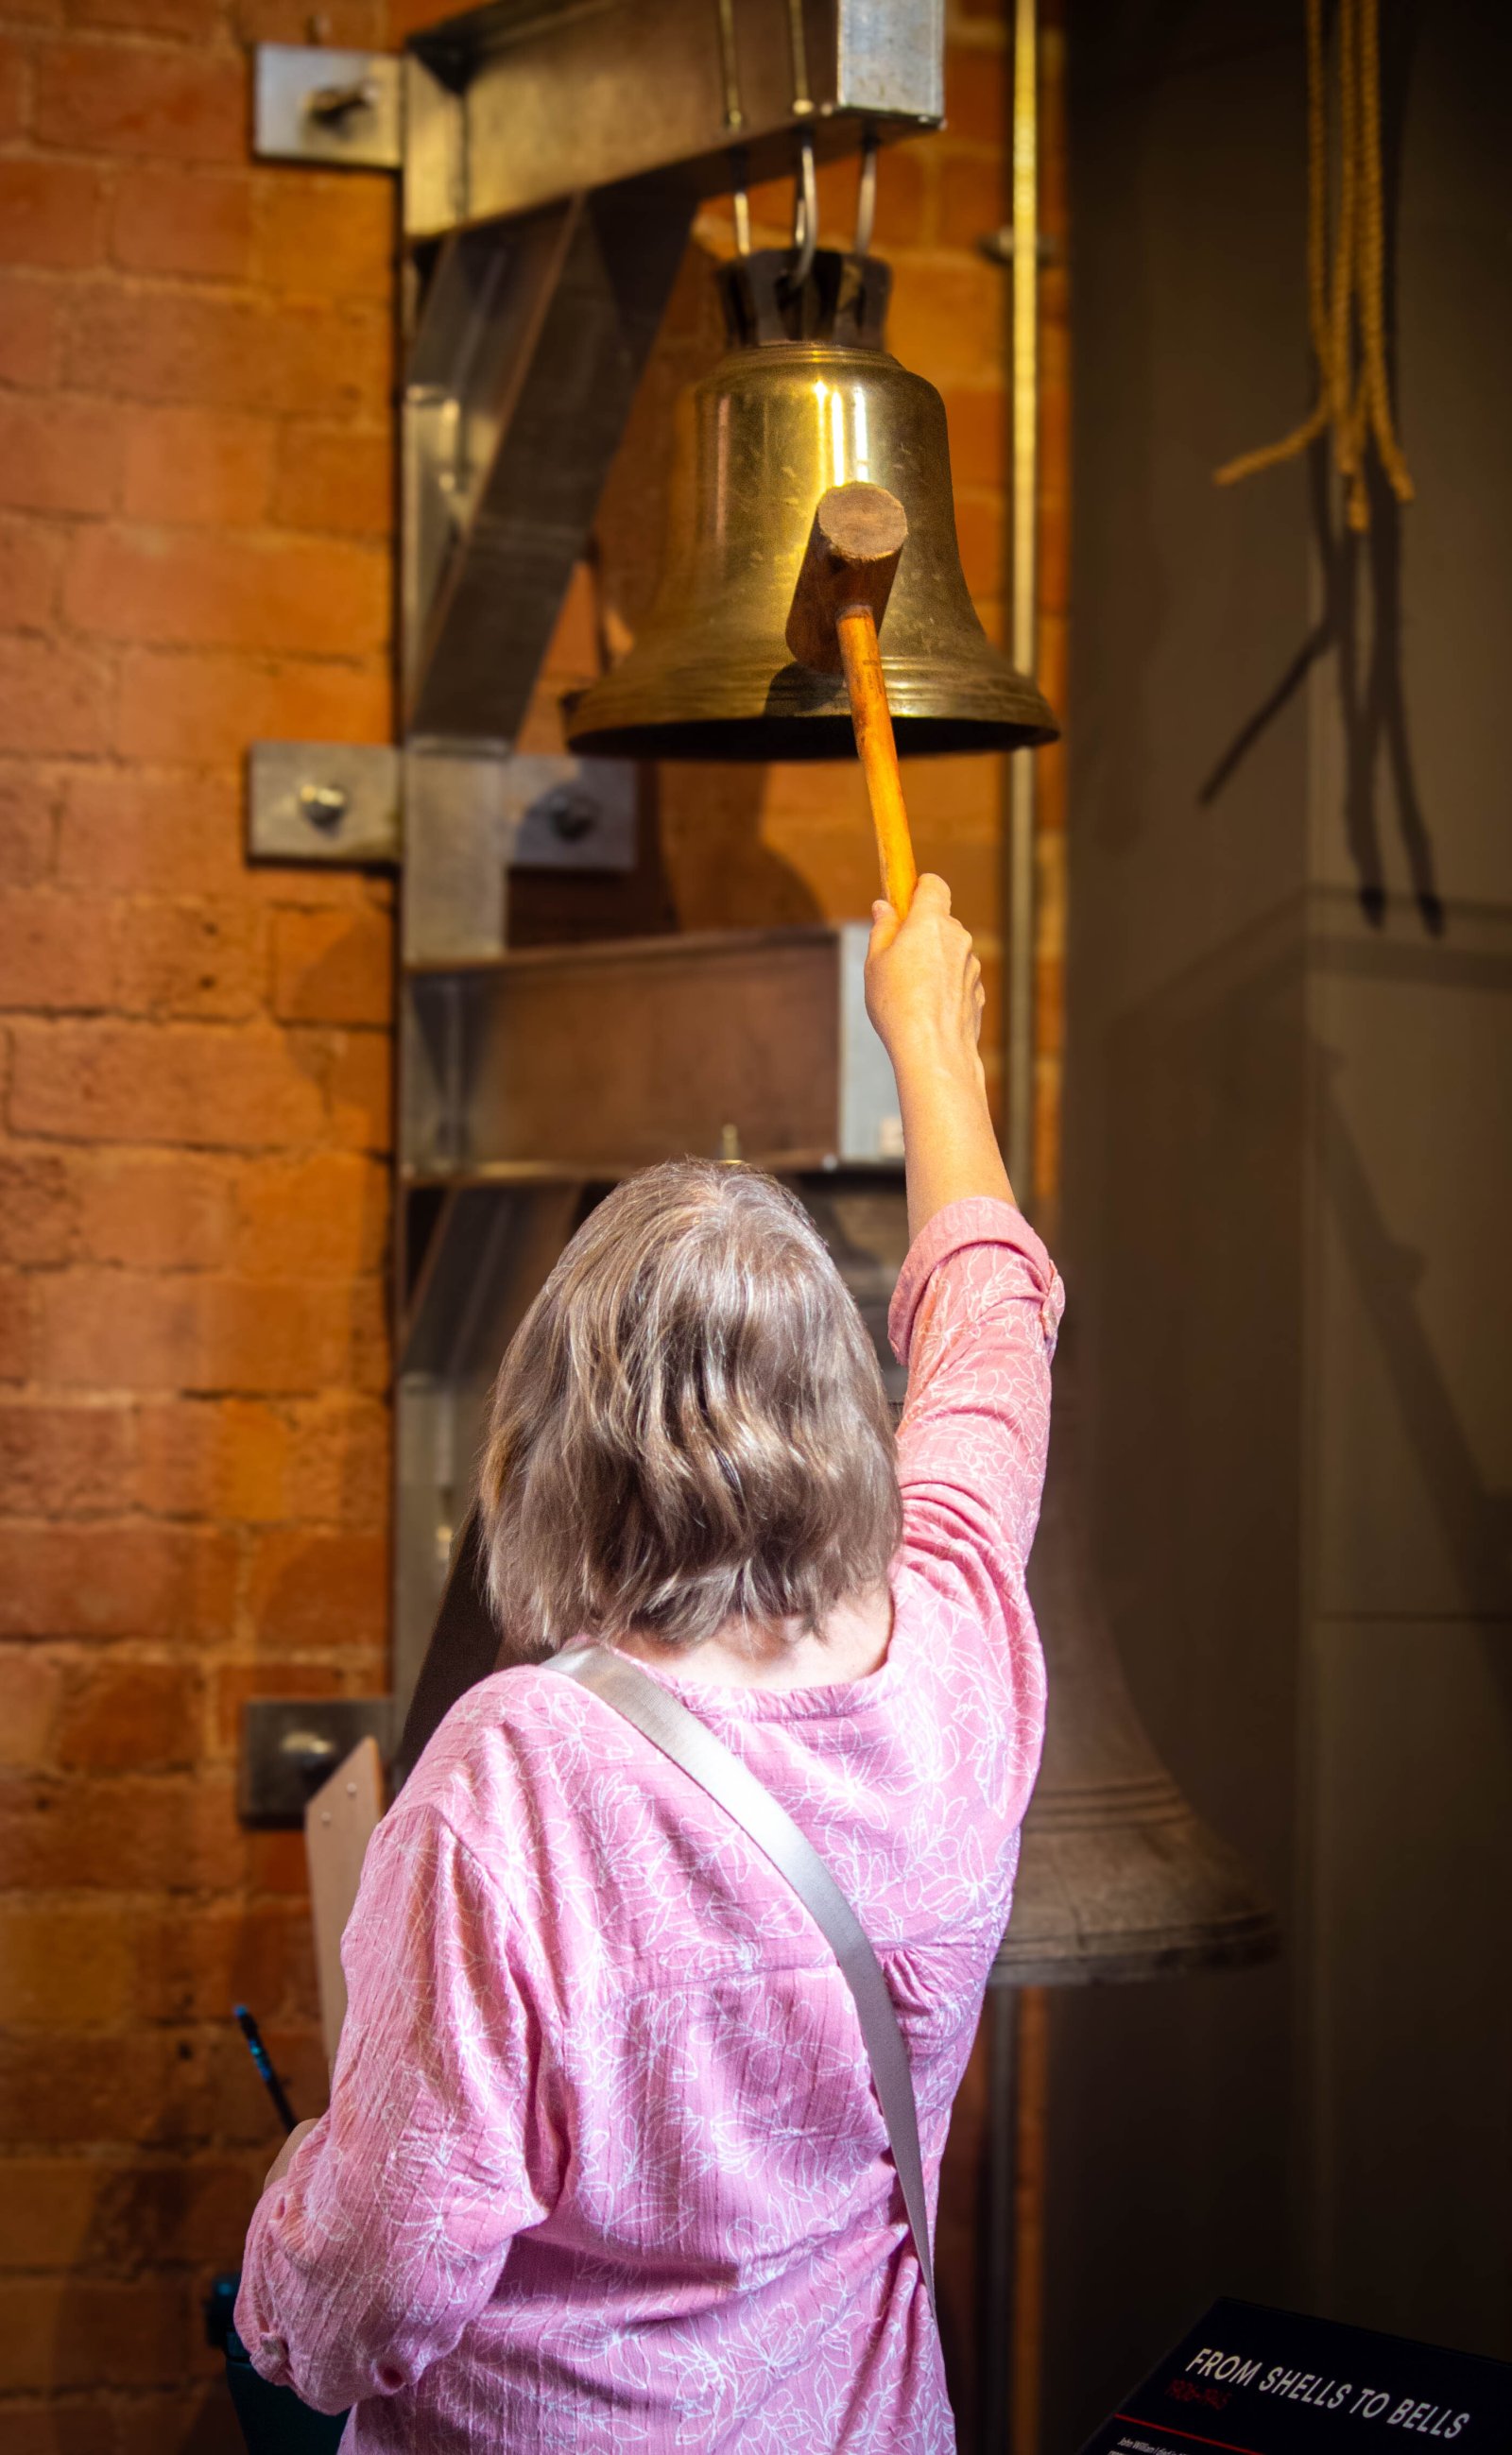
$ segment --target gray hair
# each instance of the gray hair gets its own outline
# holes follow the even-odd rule
[[[696,1644],[732,1618],[767,1628],[787,1619],[813,1633],[841,1599],[876,1591],[902,1535],[891,1423],[878,1361],[855,1305],[808,1214],[777,1181],[751,1169],[689,1159],[651,1167],[623,1183],[595,1209],[566,1248],[508,1348],[500,1371],[480,1480],[489,1589],[511,1654],[544,1656],[578,1636],[653,1635],[671,1648]]]

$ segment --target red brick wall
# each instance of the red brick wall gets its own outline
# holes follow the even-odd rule
[[[170,0],[4,0],[0,40],[0,2444],[123,2455],[184,2445],[214,2372],[198,2341],[197,2296],[212,2268],[231,2264],[275,2132],[227,2010],[242,1993],[257,2007],[306,2106],[319,2086],[298,1841],[243,1834],[233,1808],[238,1706],[250,1693],[367,1691],[383,1684],[388,1457],[385,1313],[391,889],[358,878],[246,867],[239,761],[255,735],[387,736],[391,185],[250,168],[244,35],[302,33],[298,15]]]
[[[300,2106],[317,2104],[320,2080],[298,1839],[244,1835],[233,1810],[238,1708],[248,1694],[372,1690],[385,1685],[390,889],[353,876],[247,868],[242,852],[240,761],[255,737],[388,737],[392,187],[383,179],[251,166],[245,44],[305,36],[304,12],[270,0],[0,0],[0,2439],[10,2455],[153,2455],[225,2432],[195,2306],[208,2274],[234,2260],[274,2131],[227,2010],[238,1994],[257,2007]],[[879,239],[897,266],[894,346],[947,395],[967,572],[991,626],[1000,620],[1006,284],[972,243],[1005,215],[1003,30],[991,6],[952,24],[949,132],[885,156]],[[868,829],[856,779],[828,770],[667,771],[660,801],[669,906],[686,926],[864,911],[872,891]],[[909,785],[922,858],[950,873],[994,973],[1002,766],[991,760],[920,765]],[[716,346],[706,277],[693,255],[604,513],[609,584],[635,617],[656,539],[628,503],[663,445],[660,403]],[[337,44],[380,39],[377,0],[335,0],[321,32]],[[582,669],[590,634],[580,588],[551,663],[556,682]],[[826,216],[838,237],[850,210],[850,172],[826,178]],[[727,214],[702,226],[705,249],[727,244]],[[775,236],[787,198],[757,200]]]

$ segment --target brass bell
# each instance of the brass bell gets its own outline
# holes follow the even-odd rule
[[[568,709],[567,740],[576,752],[653,759],[783,761],[851,757],[854,741],[843,676],[818,674],[791,661],[784,633],[817,500],[831,486],[864,478],[889,489],[908,513],[909,537],[881,633],[882,659],[899,750],[904,756],[1018,747],[1054,740],[1057,721],[1035,685],[1011,668],[985,635],[967,592],[955,533],[945,408],[936,390],[888,355],[882,340],[891,273],[878,258],[820,250],[798,283],[786,250],[739,256],[719,272],[730,346],[725,356],[680,399],[667,543],[659,593],[634,649]]]

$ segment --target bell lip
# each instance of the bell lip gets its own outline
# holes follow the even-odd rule
[[[1199,1924],[1139,1935],[1110,1936],[1103,1946],[1095,1935],[1065,1945],[1027,1942],[1015,1953],[1011,1925],[990,1968],[989,1988],[1140,1983],[1258,1966],[1279,1956],[1282,1931],[1274,1914],[1257,1912],[1216,1929]]]
[[[567,747],[579,756],[682,762],[746,764],[831,762],[856,758],[854,734],[849,713],[773,716],[758,713],[743,717],[684,719],[567,730]],[[1058,727],[998,718],[912,716],[895,712],[892,726],[900,758],[971,755],[1039,747],[1059,738]]]

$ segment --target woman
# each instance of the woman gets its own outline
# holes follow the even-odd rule
[[[349,2002],[329,2112],[281,2155],[252,2223],[235,2323],[258,2369],[328,2412],[355,2406],[344,2444],[359,2455],[619,2450],[942,2455],[954,2444],[938,2347],[849,1993],[826,1943],[790,1891],[721,1810],[600,1699],[532,1662],[486,1679],[448,1714],[372,1845],[344,1949]],[[502,1364],[481,1482],[492,1592],[503,1626],[541,1657],[584,1635],[629,1653],[739,1754],[824,1856],[880,1956],[909,2051],[931,2206],[946,2130],[1003,1925],[1042,1733],[1043,1672],[1023,1578],[1042,1482],[1059,1281],[1013,1202],[991,1128],[979,1056],[981,971],[942,881],[923,878],[908,921],[875,908],[867,1001],[898,1079],[912,1242],[890,1315],[909,1390],[895,1446],[874,1354],[831,1260],[803,1211],[769,1179],[693,1161],[645,1172],[602,1204],[563,1255]]]

